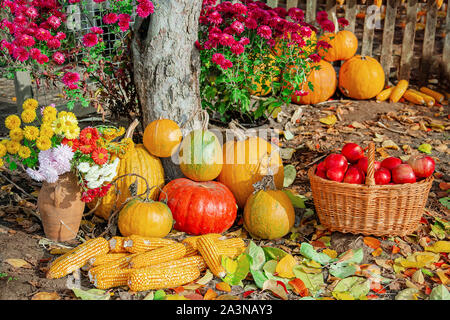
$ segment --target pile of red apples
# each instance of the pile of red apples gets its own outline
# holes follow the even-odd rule
[[[340,182],[355,184],[364,184],[367,172],[368,158],[364,155],[364,151],[357,143],[348,143],[344,145],[340,154],[334,153],[327,156],[324,161],[318,164],[315,174],[322,178]],[[405,164],[400,158],[394,157],[389,157],[380,162],[375,160],[374,167],[374,177],[376,185],[386,185],[410,183],[414,183],[432,175],[435,169],[435,162],[432,157],[423,155],[412,156]]]

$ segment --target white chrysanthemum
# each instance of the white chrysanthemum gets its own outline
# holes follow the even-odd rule
[[[57,159],[59,161],[66,160],[71,161],[74,155],[74,153],[71,146],[64,144],[62,144],[58,146],[54,148],[53,147],[53,152],[55,159]]]
[[[90,189],[94,189],[99,187],[103,185],[104,181],[103,179],[99,179],[91,181],[90,180],[87,184],[87,187]]]
[[[89,163],[87,162],[82,162],[78,164],[77,168],[80,172],[85,173],[87,173],[89,171],[91,167]]]
[[[30,168],[27,168],[26,171],[27,174],[34,180],[39,182],[44,180],[44,177],[40,172]]]

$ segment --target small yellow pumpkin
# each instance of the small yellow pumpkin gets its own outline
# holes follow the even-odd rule
[[[143,140],[143,144],[148,151],[153,155],[157,157],[170,157],[176,150],[182,139],[182,133],[180,128],[176,122],[172,120],[168,119],[161,119],[150,122],[147,126],[144,131]]]

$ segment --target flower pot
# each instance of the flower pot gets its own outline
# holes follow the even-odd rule
[[[72,173],[67,173],[60,176],[57,182],[53,183],[44,182],[39,194],[37,203],[46,237],[54,241],[66,241],[74,239],[77,235],[84,210],[85,204],[81,199],[81,189],[77,182],[76,176]]]

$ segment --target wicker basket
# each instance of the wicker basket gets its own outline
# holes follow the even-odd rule
[[[374,178],[375,147],[372,142],[369,146],[367,175],[365,185],[341,183],[321,178],[315,174],[316,165],[308,171],[316,211],[322,225],[333,231],[339,231],[345,233],[361,234],[383,236],[404,236],[413,232],[418,228],[433,180],[433,176],[415,183],[391,185],[376,185]]]

